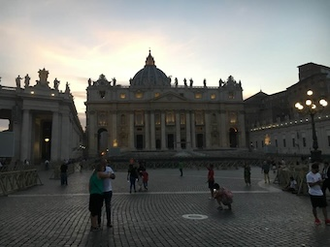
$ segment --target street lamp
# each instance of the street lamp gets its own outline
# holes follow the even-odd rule
[[[308,89],[307,94],[307,98],[304,105],[303,104],[299,102],[295,103],[295,108],[296,108],[300,111],[310,115],[311,118],[312,128],[313,148],[314,150],[311,151],[311,160],[312,162],[317,161],[321,161],[321,150],[318,150],[318,142],[316,134],[314,117],[316,113],[320,112],[326,107],[328,103],[325,99],[321,99],[317,102],[313,96],[313,91]]]

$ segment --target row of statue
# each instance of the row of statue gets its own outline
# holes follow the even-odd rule
[[[29,87],[30,83],[30,78],[28,74],[24,77],[24,83],[25,88]],[[19,74],[18,76],[15,80],[16,82],[16,86],[17,88],[21,88],[21,81],[23,78],[19,77],[21,76]],[[54,89],[57,90],[58,90],[60,82],[57,78],[55,78],[53,84]],[[70,91],[69,84],[67,81],[66,86],[66,90],[64,91],[68,92]]]

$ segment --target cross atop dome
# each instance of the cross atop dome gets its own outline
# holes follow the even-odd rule
[[[151,55],[151,51],[149,48],[149,54],[147,58],[146,59],[146,65],[155,65],[155,63],[154,59]]]

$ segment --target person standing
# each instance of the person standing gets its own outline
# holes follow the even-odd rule
[[[321,208],[325,219],[325,223],[326,225],[330,225],[330,219],[328,219],[327,214],[326,206],[327,206],[326,200],[323,194],[321,187],[322,182],[322,178],[319,172],[319,163],[315,162],[314,162],[311,167],[311,171],[306,175],[306,179],[308,186],[309,190],[308,190],[311,200],[312,208],[313,215],[315,219],[314,224],[318,225],[322,224],[317,215],[317,207]]]
[[[207,179],[208,185],[208,187],[211,193],[211,197],[208,199],[213,199],[214,197],[213,192],[214,194],[214,172],[213,167],[214,167],[212,163],[211,165],[207,167],[208,171]]]
[[[330,192],[330,169],[329,164],[326,160],[326,162],[324,162],[324,167],[322,173],[322,177],[324,180],[322,186],[322,191],[324,195],[325,199],[326,197],[326,190],[328,189]]]
[[[267,182],[270,183],[269,170],[270,172],[270,161],[269,158],[266,162],[266,159],[263,163],[261,173],[265,174],[264,175],[264,178],[266,184]]]
[[[180,160],[178,164],[180,173],[181,178],[183,175],[183,161]]]
[[[64,161],[61,166],[60,169],[61,185],[68,185],[67,176],[67,172],[68,166],[66,161]]]
[[[246,185],[247,186],[251,186],[251,169],[250,165],[246,162],[245,161],[244,168],[244,178]]]
[[[136,180],[138,177],[137,170],[135,166],[134,168],[134,159],[132,158],[131,157],[130,162],[128,170],[127,179],[130,183],[130,192],[129,190],[130,194],[132,192],[132,188],[134,188],[134,192],[136,192],[136,187],[135,182],[136,184]]]
[[[104,190],[103,186],[103,181],[102,179],[110,178],[111,174],[110,173],[106,173],[104,172],[105,168],[105,164],[101,160],[101,162],[97,164],[89,180],[89,191],[90,195],[89,202],[89,210],[91,214],[91,231],[95,231],[99,230],[100,226],[99,224],[98,226],[98,219],[100,219],[103,202],[103,190]]]
[[[103,179],[103,198],[105,206],[107,222],[107,227],[112,227],[111,220],[111,209],[112,189],[112,185],[111,180],[114,179],[115,179],[115,174],[113,170],[109,165],[108,161],[106,159],[102,159],[101,162],[104,167],[104,171],[105,175],[110,175],[109,179],[108,177]],[[99,225],[101,225],[101,215],[100,213],[98,220]]]
[[[145,167],[142,173],[143,185],[145,190],[148,190],[148,184],[149,176],[147,170],[146,172],[146,168]]]

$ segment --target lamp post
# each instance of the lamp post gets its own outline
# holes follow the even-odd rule
[[[307,94],[307,98],[304,104],[303,104],[299,102],[295,103],[295,108],[296,108],[300,111],[310,115],[311,119],[312,127],[313,149],[311,152],[311,160],[312,162],[317,161],[321,161],[321,150],[318,150],[318,143],[315,126],[315,119],[314,121],[315,114],[321,111],[327,106],[328,102],[324,99],[316,100],[313,96],[313,91],[308,89]]]

